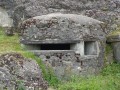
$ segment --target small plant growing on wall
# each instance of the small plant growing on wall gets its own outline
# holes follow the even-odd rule
[[[15,83],[17,83],[17,90],[26,90],[24,85],[23,81],[19,80]]]

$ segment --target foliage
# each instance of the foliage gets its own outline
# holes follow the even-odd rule
[[[112,52],[112,48],[111,44],[106,44],[105,53],[106,55]]]
[[[109,65],[105,68],[102,70],[101,74],[104,76],[110,75],[118,77],[116,76],[119,75],[120,77],[120,64],[116,63],[112,63],[114,64]]]
[[[19,90],[26,90],[24,85],[22,81],[17,81],[18,88],[16,89]]]
[[[116,60],[113,60],[113,58],[112,53],[113,55],[112,45],[110,44],[106,44],[105,52],[104,57],[104,65],[106,65],[114,62]]]

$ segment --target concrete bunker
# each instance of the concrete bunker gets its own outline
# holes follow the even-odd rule
[[[23,32],[20,40],[22,44],[26,49],[31,51],[32,52],[37,56],[41,58],[43,62],[47,65],[49,64],[53,69],[58,78],[62,79],[63,78],[67,78],[73,74],[80,75],[96,74],[100,71],[104,64],[104,53],[103,55],[105,40],[106,40],[104,31],[102,26],[103,22],[85,16],[73,14],[68,14],[55,13],[51,14],[39,16],[34,17],[24,21],[21,25],[20,28]]]

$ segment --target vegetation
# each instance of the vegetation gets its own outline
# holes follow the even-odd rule
[[[115,62],[115,60],[113,60],[113,54],[112,45],[110,44],[106,44],[105,52],[104,57],[105,55],[104,60],[105,65]]]
[[[18,86],[17,90],[25,90],[25,87],[22,81],[19,81],[17,82]]]
[[[32,59],[37,61],[42,70],[44,78],[48,81],[50,85],[55,87],[56,89],[57,90],[119,90],[120,86],[120,64],[114,63],[113,63],[110,65],[106,66],[103,70],[100,75],[94,76],[83,77],[75,76],[71,76],[71,79],[68,81],[61,81],[61,82],[57,79],[53,73],[52,69],[46,70],[45,66],[43,65],[41,60],[33,55],[34,54],[23,50],[20,45],[19,43],[19,39],[17,35],[11,36],[12,37],[8,36],[6,36],[5,37],[4,32],[2,28],[0,28],[0,54],[8,52],[16,52],[20,53],[27,58],[32,58]],[[111,47],[109,46],[107,46],[106,50],[106,54],[110,52],[111,51]],[[21,89],[22,85],[20,82],[20,87]]]
[[[64,82],[64,84],[58,86],[58,90],[119,90],[120,86],[120,71],[119,67],[120,69],[120,64],[110,64],[112,65],[108,66],[105,68],[104,69],[101,73],[101,74],[97,76],[81,77],[72,77],[72,79],[70,81]]]
[[[110,33],[109,33],[108,37],[111,36],[113,36],[120,35],[120,26],[118,26],[118,28]]]
[[[19,42],[19,38],[17,34],[16,34],[13,36],[7,36],[4,34],[4,30],[1,26],[0,28],[0,54],[2,54],[12,52],[16,52],[22,54],[24,57],[34,59],[32,60],[36,60],[42,70],[44,78],[46,79],[44,80],[47,80],[50,85],[55,86],[56,86],[56,83],[57,85],[59,81],[58,80],[54,74],[53,73],[52,69],[50,69],[50,66],[47,70],[44,64],[42,62],[40,58],[36,57],[33,53],[29,52],[23,50]]]

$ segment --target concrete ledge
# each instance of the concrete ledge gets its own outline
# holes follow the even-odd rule
[[[74,50],[29,50],[29,51],[39,55],[42,54],[47,54],[60,53],[64,54],[67,53],[73,53],[77,55],[77,52],[76,54]],[[80,56],[81,61],[82,60],[86,60],[89,59],[96,58],[99,56],[97,55],[82,55],[84,56]],[[80,55],[80,54],[79,53],[79,55]]]
[[[29,50],[30,52],[37,53],[61,53],[59,52],[65,53],[69,53],[67,52],[71,53],[75,53],[75,51],[73,50]]]
[[[21,40],[19,41],[23,44],[52,44],[50,43],[55,44],[59,44],[59,43],[63,44],[66,43],[64,44],[69,43],[69,44],[72,43],[79,43],[81,41],[79,40],[41,40],[37,41],[39,40],[34,41],[26,40]]]
[[[120,35],[114,35],[116,36],[111,36],[107,37],[107,42],[119,42],[120,40]]]

